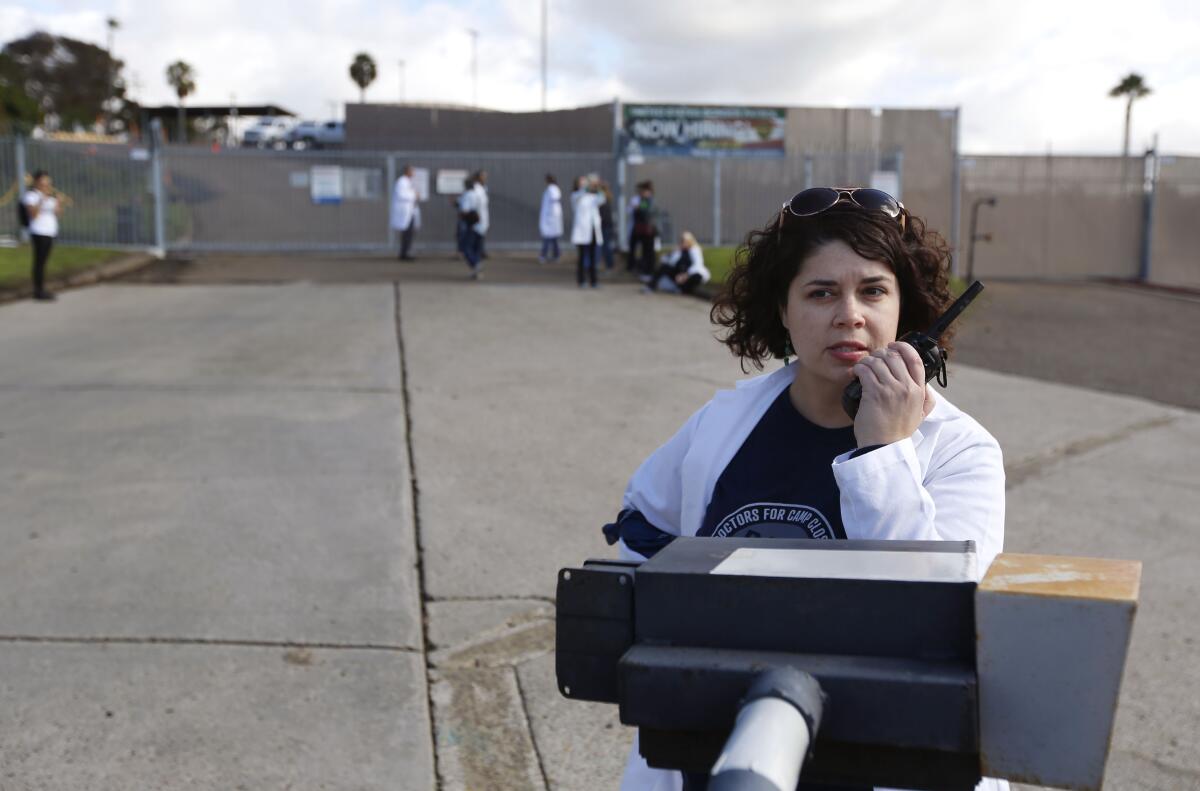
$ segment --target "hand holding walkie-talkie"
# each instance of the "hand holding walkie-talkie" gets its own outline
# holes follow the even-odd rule
[[[915,348],[923,363],[926,383],[936,378],[943,387],[947,385],[945,365],[947,354],[938,344],[941,335],[958,316],[974,299],[983,288],[983,284],[976,280],[966,290],[925,332],[911,331],[897,340],[911,344]],[[852,418],[856,417],[862,397],[862,385],[857,378],[845,388],[842,400],[843,407],[848,415]]]

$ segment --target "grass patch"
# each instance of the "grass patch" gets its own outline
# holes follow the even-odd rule
[[[61,246],[55,245],[51,252],[47,267],[46,280],[50,281],[108,261],[125,254],[124,251],[119,250],[83,247],[66,245]],[[12,288],[31,283],[32,261],[32,249],[28,243],[15,248],[0,248],[0,288]]]
[[[703,247],[704,261],[712,276],[711,284],[716,285],[724,282],[733,266],[734,254],[737,248],[732,246],[724,246],[720,247]]]

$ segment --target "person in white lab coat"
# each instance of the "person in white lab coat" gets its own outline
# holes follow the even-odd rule
[[[599,188],[598,177],[590,176],[577,179],[576,188],[571,197],[573,214],[571,241],[576,245],[578,253],[577,268],[577,285],[582,288],[586,278],[592,288],[597,288],[597,258],[598,246],[604,241],[599,206],[606,200]]]
[[[419,197],[412,178],[413,166],[405,165],[400,176],[395,183],[392,199],[390,217],[391,227],[401,233],[399,260],[416,260],[410,253],[414,233],[420,226],[420,216]]]
[[[487,179],[487,171],[480,170],[472,178],[472,187],[464,193],[460,201],[460,219],[465,225],[465,233],[463,254],[471,270],[470,274],[471,278],[477,280],[482,277],[481,264],[484,254],[483,249],[485,236],[490,226],[489,197],[486,189]]]
[[[539,218],[539,232],[542,244],[538,263],[555,262],[560,257],[559,240],[563,233],[563,220],[562,193],[553,174],[545,174],[546,187],[543,193]]]
[[[630,561],[650,557],[677,536],[975,541],[980,579],[1003,546],[1006,481],[1001,450],[995,439],[976,421],[926,384],[922,363],[913,346],[896,340],[905,332],[925,329],[952,303],[948,283],[949,246],[893,198],[880,190],[815,188],[794,195],[773,222],[749,235],[710,314],[724,334],[719,340],[744,362],[762,368],[764,363],[783,360],[782,368],[718,392],[636,470],[626,487],[618,520],[604,527],[605,536]],[[623,791],[677,791],[685,784],[681,773],[649,768],[634,742],[622,785]],[[842,406],[843,389],[857,377],[863,391],[855,418]],[[1007,782],[984,778],[980,789],[1007,789]],[[704,788],[705,778],[688,775],[688,788]]]

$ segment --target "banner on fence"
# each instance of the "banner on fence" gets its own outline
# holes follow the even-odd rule
[[[636,159],[641,156],[752,157],[781,157],[785,155],[786,109],[780,108],[629,104],[624,106],[623,126],[625,141],[625,156]]]

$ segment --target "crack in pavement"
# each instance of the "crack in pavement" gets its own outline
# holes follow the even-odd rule
[[[1139,433],[1172,424],[1178,420],[1177,416],[1167,415],[1148,419],[1129,425],[1110,433],[1088,437],[1042,452],[1005,466],[1006,489],[1011,489],[1038,475],[1044,470],[1066,459],[1087,454],[1102,447],[1121,441]]]
[[[411,390],[409,383],[401,315],[401,292],[399,282],[393,285],[394,301],[394,318],[400,378],[400,388],[405,426],[405,451],[409,472],[412,513],[413,545],[416,564],[421,630],[421,653],[424,660],[426,675],[426,698],[434,788],[443,789],[442,770],[439,764],[436,715],[433,691],[433,676],[434,668],[429,648],[430,644],[426,570],[424,565],[419,508],[419,488],[413,444],[413,423],[411,411]]]
[[[540,748],[532,724],[532,719],[526,693],[520,677],[520,673],[517,665],[511,668],[514,677],[526,725],[544,787],[548,791],[551,787]]]
[[[325,642],[319,641],[264,640],[240,639],[172,637],[66,636],[14,635],[0,634],[0,643],[72,644],[175,645],[223,646],[237,647],[326,649],[335,650],[370,650],[409,653],[417,653],[422,649],[394,644]]]

